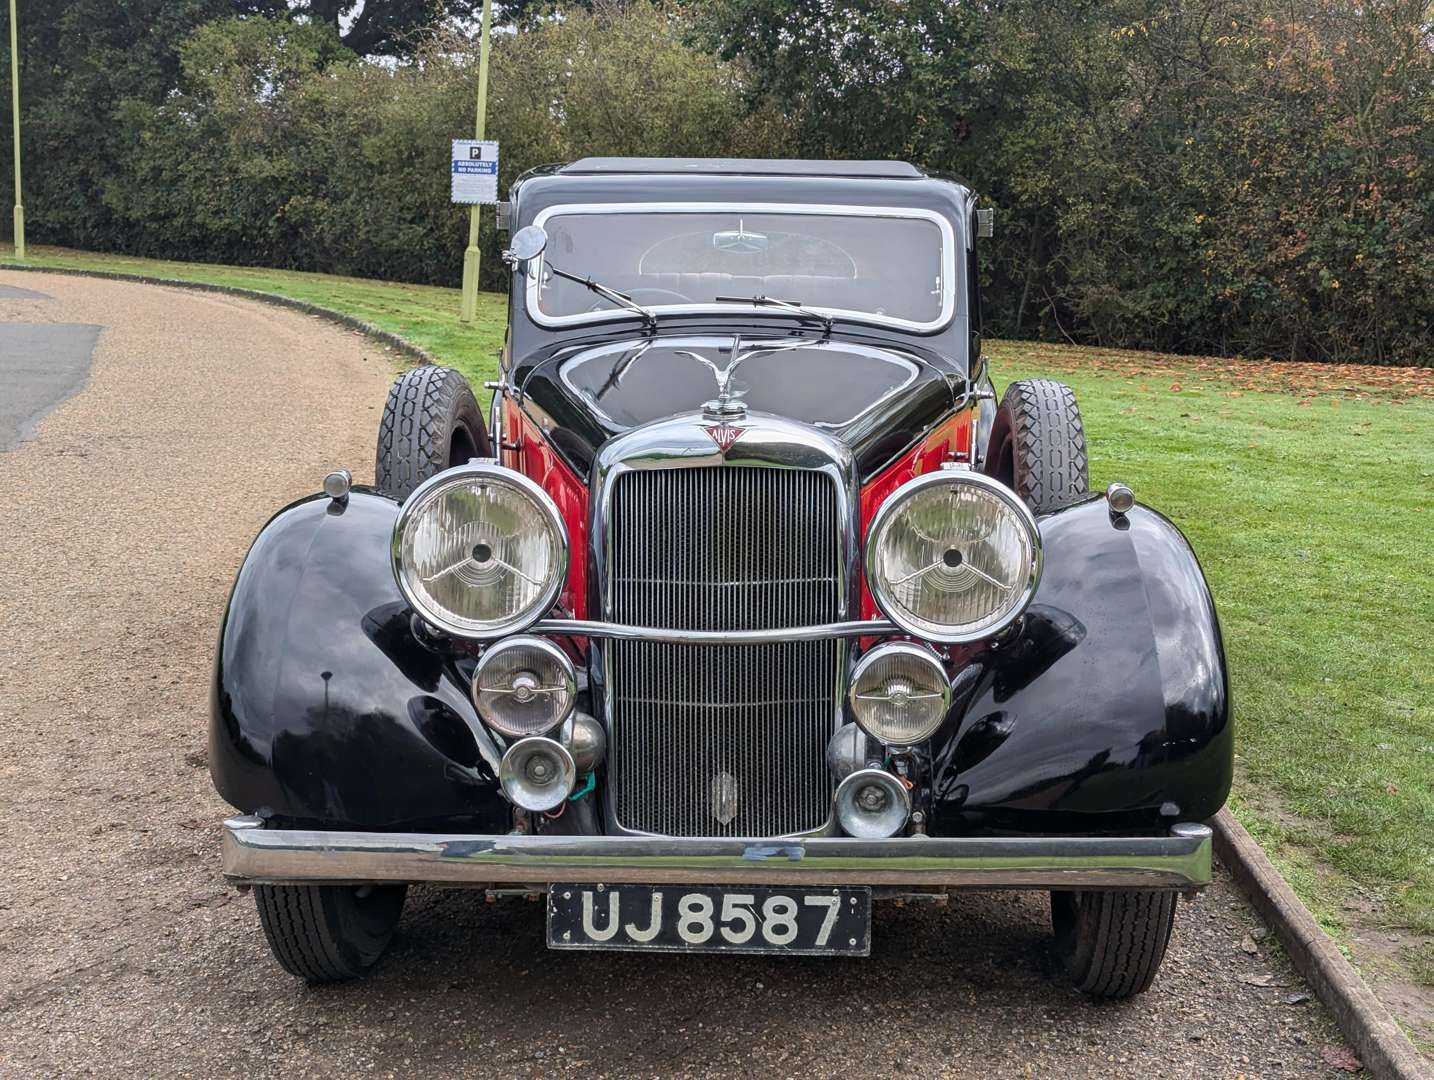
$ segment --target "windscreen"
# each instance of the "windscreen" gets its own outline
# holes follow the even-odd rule
[[[577,321],[588,315],[619,310],[622,306],[550,271],[551,266],[601,283],[648,309],[741,309],[743,301],[760,296],[813,309],[851,313],[923,327],[936,327],[950,316],[951,284],[944,279],[943,230],[935,220],[894,212],[753,212],[749,210],[643,210],[635,212],[606,207],[598,212],[554,212],[542,222],[550,237],[539,272],[531,281],[528,302],[541,319]]]

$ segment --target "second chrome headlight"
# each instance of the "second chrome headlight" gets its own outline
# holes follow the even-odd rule
[[[562,724],[572,712],[576,696],[575,666],[559,647],[546,639],[520,634],[489,647],[477,665],[472,686],[472,698],[484,722],[505,736],[516,738],[548,734]]]
[[[853,716],[862,730],[885,745],[908,746],[926,741],[935,733],[944,720],[951,701],[951,686],[941,662],[928,648],[908,642],[895,642],[876,646],[861,658],[853,671],[849,692],[849,701]]]
[[[549,495],[526,476],[495,464],[479,463],[451,469],[428,480],[411,494],[398,517],[393,540],[394,569],[401,593],[424,620],[436,628],[460,637],[491,638],[524,628],[543,616],[556,600],[566,573],[568,552],[565,526]]]
[[[1034,593],[1040,570],[1040,540],[1034,516],[1014,492],[989,476],[968,471],[944,469],[915,478],[889,496],[876,513],[867,538],[866,565],[869,586],[882,613],[907,632],[927,640],[950,643],[975,641],[1003,629],[1022,613]]]

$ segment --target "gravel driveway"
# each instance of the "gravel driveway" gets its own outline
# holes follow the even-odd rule
[[[340,464],[370,474],[375,430],[394,362],[378,345],[305,316],[229,297],[53,275],[0,273],[0,284],[37,291],[47,300],[0,295],[0,323],[101,327],[87,379],[0,459],[0,1077],[209,1076],[893,1075],[972,1077],[1302,1077],[1338,1075],[1327,1062],[1347,1051],[1225,877],[1182,913],[1162,977],[1143,999],[1120,1005],[1090,1003],[1063,985],[1048,949],[1044,898],[1023,894],[971,894],[945,905],[877,906],[870,961],[726,959],[544,951],[542,904],[463,891],[414,890],[394,951],[369,982],[310,991],[270,963],[251,900],[220,881],[216,827],[227,810],[210,788],[204,757],[209,666],[224,598],[246,546],[268,515]],[[0,353],[0,395],[15,394],[23,363]]]

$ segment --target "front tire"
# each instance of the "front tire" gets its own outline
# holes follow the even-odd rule
[[[1177,894],[1172,891],[1131,891],[1108,891],[1051,892],[1052,922],[1057,952],[1077,989],[1093,996],[1117,999],[1133,997],[1149,988],[1161,965],[1175,920]]]
[[[375,473],[377,488],[402,501],[427,479],[451,467],[466,463],[470,458],[492,456],[490,440],[477,403],[467,380],[455,370],[436,365],[425,365],[405,371],[393,383],[382,415],[377,443]]]
[[[275,959],[288,972],[313,984],[336,982],[359,977],[375,965],[391,941],[398,923],[407,891],[407,885],[363,886],[301,886],[255,885],[253,890],[263,931]]]
[[[1016,491],[1036,515],[1048,513],[1086,495],[1089,488],[1087,448],[1082,418],[1072,390],[1067,385],[1051,380],[1038,379],[1013,382],[1006,389],[994,420],[984,467],[987,473]]]

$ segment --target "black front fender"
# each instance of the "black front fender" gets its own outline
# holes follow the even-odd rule
[[[392,828],[433,823],[502,833],[510,827],[509,807],[495,784],[496,752],[478,720],[456,660],[425,648],[411,631],[411,616],[389,569],[389,544],[399,504],[381,495],[355,490],[345,503],[318,496],[293,504],[272,518],[254,542],[238,575],[222,626],[211,697],[210,770],[219,793],[238,809],[287,821],[355,828]]]
[[[1215,606],[1194,554],[1182,534],[1161,514],[1139,505],[1125,516],[1112,516],[1104,499],[1094,498],[1041,518],[1044,573],[1019,635],[998,647],[981,650],[957,679],[956,714],[933,746],[933,830],[941,834],[983,829],[1088,832],[1161,828],[1173,821],[1204,821],[1222,806],[1230,788],[1233,761],[1233,740],[1227,670]]]

